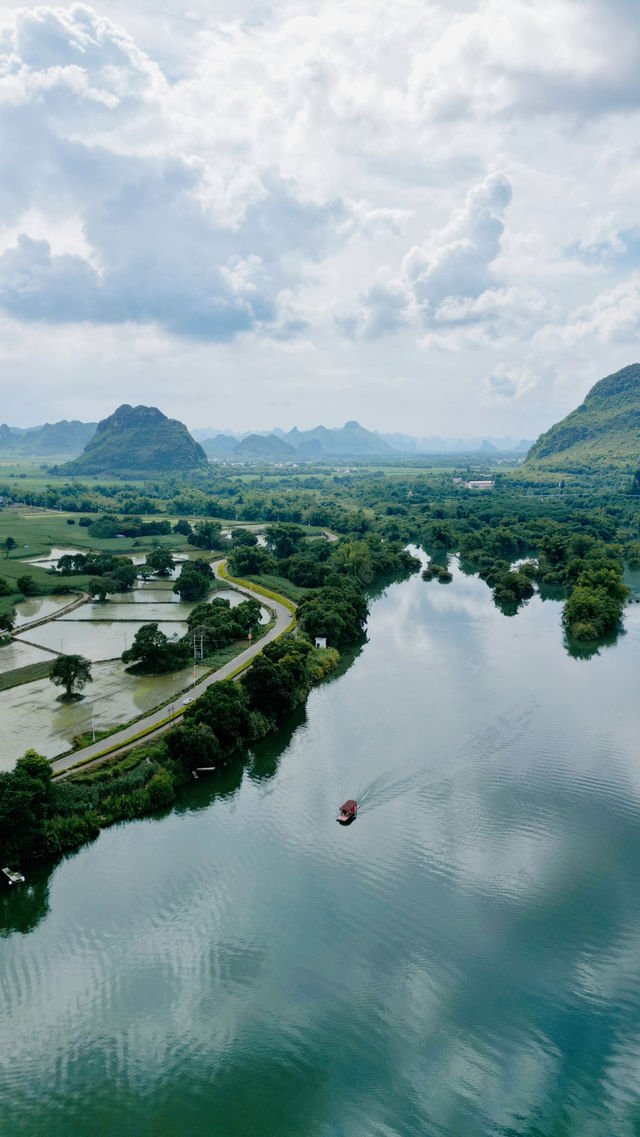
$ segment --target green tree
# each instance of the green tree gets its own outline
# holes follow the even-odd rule
[[[323,588],[300,602],[298,610],[299,627],[310,636],[326,635],[331,645],[339,647],[354,642],[362,636],[368,613],[367,601],[354,579],[333,574]]]
[[[175,793],[174,780],[172,774],[166,768],[162,767],[152,775],[152,776],[146,787],[146,795],[148,807],[155,810],[163,808],[171,804],[175,799]]]
[[[260,625],[261,607],[259,603],[252,599],[243,602],[232,608],[228,599],[216,597],[209,603],[197,604],[188,617],[189,632],[203,638],[207,650],[225,645],[246,637],[249,633],[254,634]]]
[[[267,645],[241,680],[252,708],[271,718],[280,718],[304,700],[310,688],[309,666],[311,647],[307,640],[287,637]]]
[[[88,590],[91,596],[95,597],[100,602],[105,602],[108,594],[114,593],[119,591],[120,587],[117,581],[111,577],[107,576],[100,576],[90,581],[88,585]]]
[[[174,566],[174,561],[171,552],[167,549],[158,548],[149,553],[146,558],[146,565],[150,567],[155,573],[161,576],[166,576],[170,574]]]
[[[15,613],[3,612],[0,615],[0,633],[7,632],[12,632],[14,625]]]
[[[127,592],[132,590],[137,576],[137,569],[128,558],[115,558],[111,569],[110,574],[117,587],[116,591]]]
[[[170,755],[176,761],[188,772],[198,767],[214,765],[221,755],[220,744],[213,730],[204,722],[191,723],[187,721],[169,732],[166,737]]]
[[[18,577],[16,583],[18,589],[25,597],[37,595],[39,590],[31,575],[25,574],[25,575]]]
[[[188,658],[188,643],[184,640],[172,641],[159,629],[156,621],[141,626],[136,633],[131,647],[122,653],[121,658],[125,664],[134,663],[138,671],[150,674],[159,674],[176,669],[184,665]]]
[[[228,753],[235,749],[251,736],[251,723],[250,712],[245,693],[241,686],[230,680],[223,680],[210,686],[199,698],[186,709],[184,716],[184,725],[203,723],[209,726],[216,736],[224,753]]]
[[[45,822],[51,812],[52,798],[53,797],[51,763],[31,749],[17,762],[13,772],[0,774],[0,851],[1,863],[31,859],[41,852]]]
[[[112,514],[105,514],[92,521],[89,529],[92,536],[101,539],[107,539],[115,537],[117,533],[121,532],[121,527],[122,523],[119,518]]]
[[[9,536],[5,540],[4,544],[5,552],[5,557],[9,557],[10,552],[17,547],[17,543],[13,537]]]
[[[196,561],[187,561],[182,567],[180,575],[173,587],[173,591],[179,595],[183,601],[191,602],[202,600],[208,593],[213,575],[210,565],[205,561],[201,559]]]
[[[247,636],[250,632],[253,636],[258,629],[261,623],[261,619],[262,611],[260,603],[254,599],[249,599],[242,602],[231,610],[232,617],[240,636]]]
[[[65,690],[61,698],[67,701],[74,697],[74,688],[79,692],[87,683],[92,681],[91,664],[89,660],[78,654],[64,654],[57,657],[51,670],[49,678],[57,686],[63,686]]]
[[[371,552],[370,548],[366,541],[357,541],[341,542],[335,553],[336,562],[340,568],[354,575],[363,585],[372,582],[374,574]]]
[[[268,526],[265,533],[267,547],[279,560],[293,555],[298,549],[305,536],[305,531],[295,524],[285,523],[275,523]]]
[[[241,528],[234,528],[231,532],[232,543],[234,547],[244,546],[249,547],[257,546],[258,542],[256,535],[251,531]]]
[[[242,546],[234,549],[229,560],[229,565],[232,573],[241,576],[255,574],[268,574],[277,570],[277,563],[272,555],[265,549],[258,547],[248,547]]]
[[[225,542],[222,538],[221,527],[219,523],[211,521],[204,521],[197,524],[194,532],[188,536],[188,543],[199,548],[210,550],[223,547]]]

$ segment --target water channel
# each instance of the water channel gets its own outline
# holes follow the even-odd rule
[[[336,678],[317,689],[280,735],[186,792],[178,808],[165,815],[115,827],[50,871],[33,871],[27,888],[0,896],[0,986],[0,1097],[6,1137],[106,1137],[124,1131],[148,1137],[488,1137],[636,1137],[640,1129],[640,762],[638,754],[637,678],[640,661],[640,605],[627,609],[625,636],[588,661],[571,658],[562,647],[559,603],[534,599],[513,619],[494,609],[486,585],[455,570],[453,584],[424,583],[419,576],[389,587],[372,604],[368,641]],[[335,824],[335,808],[349,795],[361,800],[360,816],[348,829]]]

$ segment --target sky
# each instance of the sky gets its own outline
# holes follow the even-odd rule
[[[0,0],[0,420],[21,428],[64,418],[101,419],[123,402],[151,404],[193,427],[242,430],[337,425],[354,418],[371,429],[420,435],[533,438],[579,403],[595,380],[640,358],[640,4],[631,0],[315,0],[123,0],[30,7]]]

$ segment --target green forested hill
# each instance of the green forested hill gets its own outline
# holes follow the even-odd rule
[[[156,408],[143,406],[132,407],[126,404],[121,406],[110,416],[99,423],[94,436],[79,457],[61,469],[67,474],[133,474],[137,472],[162,472],[192,469],[208,461],[202,447],[192,439],[184,423],[168,418]]]
[[[581,405],[539,437],[528,453],[525,466],[541,469],[580,472],[613,470],[634,471],[640,466],[640,363],[635,363],[597,382],[591,389]]]
[[[296,452],[294,448],[273,434],[265,436],[253,434],[238,442],[233,450],[232,455],[234,459],[245,460],[290,461],[296,459]]]
[[[76,420],[71,421],[64,420],[51,424],[46,422],[44,425],[24,430],[12,429],[4,425],[0,427],[0,454],[11,456],[53,456],[73,458],[80,453],[94,434],[96,429],[97,423],[86,423]]]

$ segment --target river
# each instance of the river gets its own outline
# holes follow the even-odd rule
[[[628,608],[625,636],[588,661],[572,659],[562,647],[559,603],[535,599],[511,619],[494,609],[486,585],[455,570],[450,586],[415,578],[389,586],[372,604],[368,641],[337,677],[317,689],[285,729],[210,781],[193,786],[169,814],[115,827],[51,871],[32,872],[28,889],[2,894],[0,1096],[5,1137],[178,1137],[525,1137],[637,1137],[640,1126],[640,765],[638,754],[637,681],[640,659],[640,605]],[[336,806],[352,795],[362,802],[357,821],[345,829],[335,823]]]

